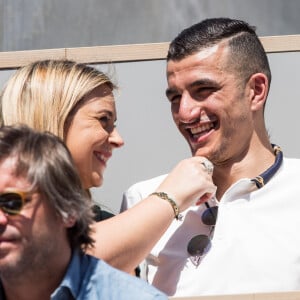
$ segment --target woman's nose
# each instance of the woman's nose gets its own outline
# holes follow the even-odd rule
[[[115,127],[114,129],[111,133],[109,137],[109,141],[115,148],[119,148],[123,146],[124,145],[124,141],[123,139]]]

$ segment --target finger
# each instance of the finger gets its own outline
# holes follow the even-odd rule
[[[201,162],[202,165],[207,173],[210,175],[213,173],[214,166],[208,159],[204,158]]]
[[[200,197],[195,204],[195,205],[199,205],[204,203],[208,201],[209,200],[214,197],[214,193],[206,193]]]

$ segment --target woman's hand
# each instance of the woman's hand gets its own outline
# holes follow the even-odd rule
[[[213,165],[206,158],[198,156],[185,159],[178,163],[156,190],[158,192],[165,192],[174,200],[175,200],[181,212],[190,206],[202,203],[208,200],[215,195],[216,187],[212,180],[212,175]]]

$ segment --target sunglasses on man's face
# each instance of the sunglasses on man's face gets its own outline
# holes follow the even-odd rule
[[[8,192],[0,193],[0,209],[5,213],[8,215],[16,215],[20,213],[25,203],[28,202],[28,198],[27,193],[18,191],[10,191]]]

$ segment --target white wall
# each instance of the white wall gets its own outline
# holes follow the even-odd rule
[[[135,182],[153,177],[160,174],[166,173],[181,159],[190,156],[189,148],[177,130],[172,120],[168,102],[165,96],[166,81],[165,74],[165,60],[155,61],[121,63],[115,64],[115,78],[121,88],[120,93],[117,97],[118,121],[117,126],[125,141],[125,146],[114,151],[114,155],[108,163],[103,187],[92,190],[95,200],[109,208],[114,212],[118,212],[123,191]],[[270,63],[273,76],[271,88],[266,107],[266,122],[271,137],[271,141],[281,146],[285,155],[300,158],[300,140],[298,132],[299,128],[300,95],[298,70],[300,69],[300,52],[269,54]],[[0,88],[13,71],[0,71]],[[99,68],[106,71],[106,66],[99,66]]]
[[[300,20],[299,16],[300,6],[300,0],[115,0],[111,1],[105,0],[32,0],[28,1],[20,0],[0,0],[0,51],[10,51],[55,48],[91,46],[118,44],[147,43],[170,41],[184,28],[209,17],[230,17],[243,19],[256,26],[258,35],[275,35],[298,34],[300,27]]]
[[[121,200],[122,192],[135,182],[168,172],[180,159],[190,156],[189,148],[177,130],[172,120],[168,102],[164,94],[166,86],[165,71],[165,61],[154,61],[123,64],[117,64],[116,69],[120,84],[123,90],[117,101],[118,115],[118,127],[125,140],[125,148],[116,150],[106,172],[104,186],[100,189],[94,189],[97,199],[117,211]],[[300,78],[298,74],[300,67],[300,52],[293,52],[289,53],[268,54],[273,77],[269,96],[266,107],[266,124],[271,137],[271,141],[281,146],[285,156],[300,158],[299,118],[300,106]]]

